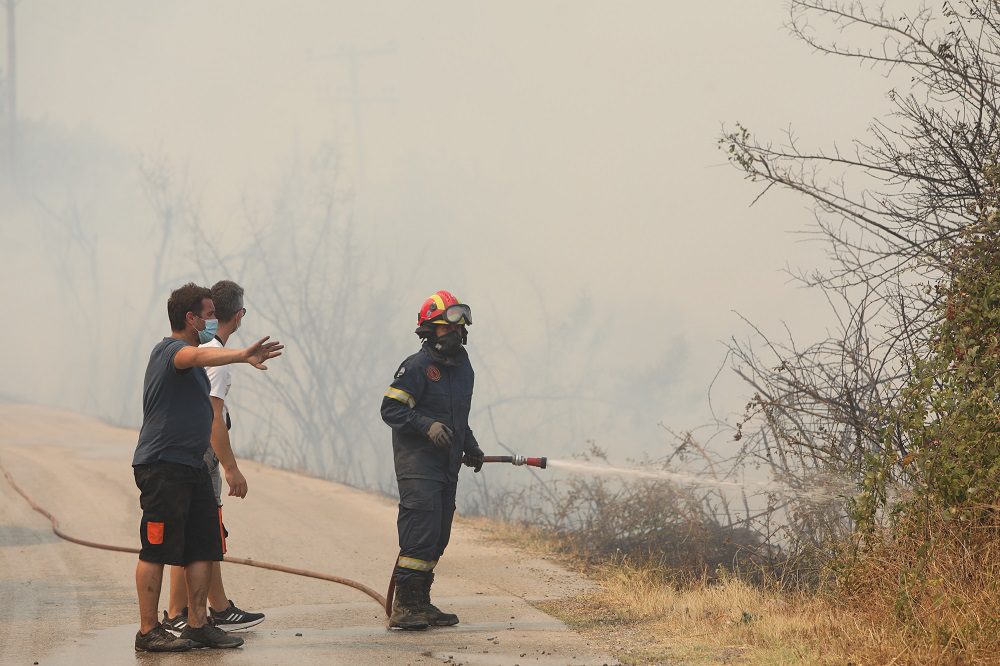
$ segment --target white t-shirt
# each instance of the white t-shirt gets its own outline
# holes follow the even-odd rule
[[[210,392],[210,396],[224,400],[222,411],[223,420],[228,423],[228,408],[225,402],[232,383],[232,374],[231,365],[221,365],[223,366],[206,367],[205,370],[211,385]],[[224,346],[217,337],[212,340],[199,346],[204,347],[208,347],[223,348]]]

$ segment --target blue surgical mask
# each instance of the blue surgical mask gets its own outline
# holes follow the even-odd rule
[[[203,344],[213,340],[218,330],[218,319],[205,319],[205,328],[198,331],[199,341]]]

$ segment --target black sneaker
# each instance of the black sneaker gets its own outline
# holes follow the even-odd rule
[[[209,608],[209,616],[216,626],[226,631],[234,631],[248,628],[256,625],[262,622],[265,618],[264,613],[256,613],[244,611],[239,608],[229,599],[229,605],[226,609],[219,611]]]
[[[185,607],[180,614],[173,618],[168,617],[167,610],[163,611],[163,619],[161,623],[166,630],[176,635],[179,635],[187,625],[187,608]]]
[[[181,634],[181,638],[194,642],[194,648],[233,648],[240,647],[244,642],[243,638],[232,636],[209,623],[207,623],[199,628],[194,628],[189,625],[185,627]]]
[[[135,651],[162,652],[176,652],[191,650],[196,645],[190,640],[176,637],[167,631],[162,624],[158,624],[151,630],[145,634],[137,632],[135,640]]]

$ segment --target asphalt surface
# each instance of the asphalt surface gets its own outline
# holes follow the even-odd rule
[[[267,613],[265,623],[242,633],[247,643],[238,650],[203,650],[167,655],[136,653],[132,645],[139,621],[134,584],[135,555],[97,550],[62,541],[50,531],[48,520],[32,510],[0,475],[0,664],[156,664],[163,663],[302,664],[439,664],[500,665],[611,664],[615,662],[557,620],[533,608],[528,601],[563,597],[585,590],[589,583],[548,561],[493,542],[474,522],[458,519],[449,549],[439,566],[434,592],[436,605],[461,617],[459,626],[418,632],[388,631],[383,610],[363,593],[337,584],[231,564],[222,564],[227,592],[240,607]],[[223,512],[230,533],[229,554],[347,577],[384,592],[396,553],[394,501],[365,492],[245,461],[240,464],[250,484],[246,500],[228,498]],[[0,404],[0,462],[38,503],[57,516],[63,530],[82,539],[137,547],[140,511],[130,465],[137,432],[109,426],[91,418],[47,407]],[[166,582],[160,608],[166,605]]]

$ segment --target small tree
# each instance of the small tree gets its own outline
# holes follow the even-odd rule
[[[793,35],[820,53],[885,68],[893,81],[908,73],[907,85],[889,90],[891,114],[872,123],[867,138],[854,142],[851,150],[810,151],[802,148],[791,132],[783,144],[758,140],[744,126],[725,132],[720,142],[732,161],[753,181],[806,194],[816,205],[816,231],[825,241],[832,261],[829,270],[800,274],[799,280],[822,291],[840,318],[841,326],[829,339],[803,347],[791,338],[783,346],[764,337],[765,355],[746,342],[730,346],[737,371],[755,390],[741,434],[745,457],[764,461],[785,478],[801,478],[817,469],[847,474],[857,480],[896,475],[879,461],[906,459],[917,450],[927,451],[931,431],[920,425],[920,409],[939,410],[948,393],[939,392],[934,376],[951,362],[936,353],[945,338],[967,356],[987,349],[961,337],[963,329],[939,328],[948,306],[959,307],[956,260],[986,250],[971,239],[989,238],[980,204],[993,186],[990,174],[1000,143],[1000,3],[988,0],[946,1],[938,13],[925,9],[892,14],[884,6],[872,9],[866,3],[823,0],[792,0],[789,26]],[[958,400],[960,381],[968,389],[969,375],[948,379]],[[954,416],[967,412],[952,404],[947,411]]]

